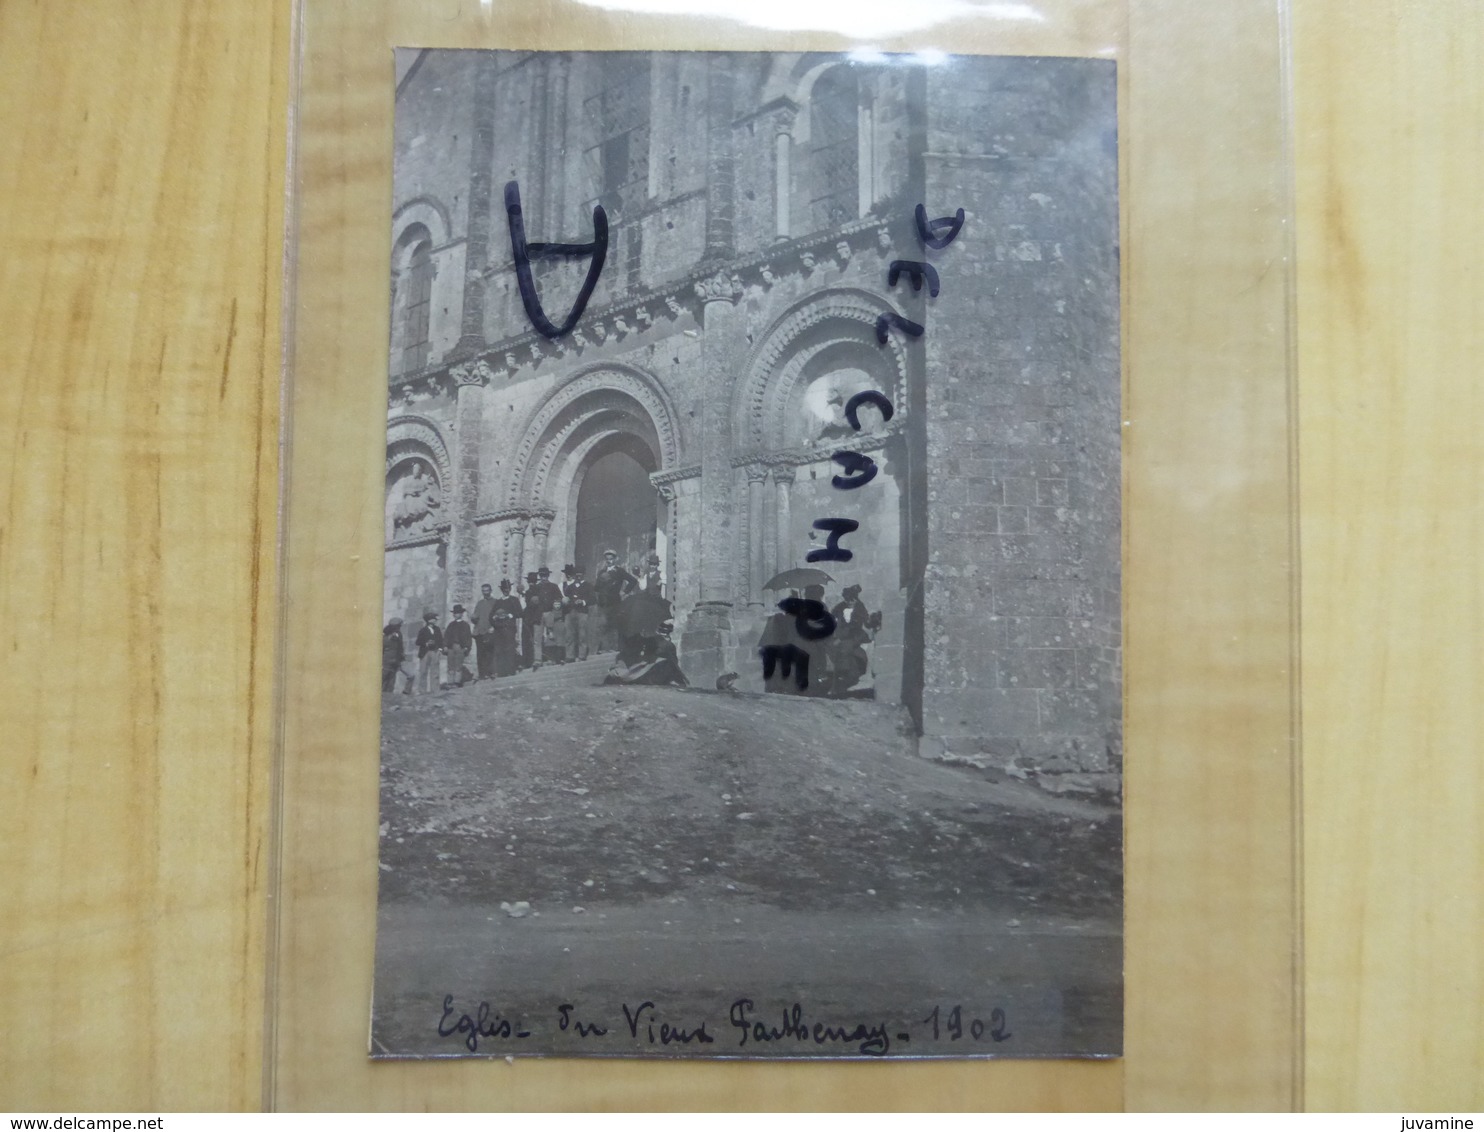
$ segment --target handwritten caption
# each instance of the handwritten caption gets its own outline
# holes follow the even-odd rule
[[[524,1040],[561,1032],[583,1044],[667,1048],[713,1046],[745,1049],[757,1054],[792,1054],[810,1046],[846,1055],[885,1056],[911,1052],[911,1042],[990,1047],[1013,1038],[1004,1009],[996,1006],[980,1014],[960,1003],[935,1005],[923,1016],[903,1025],[885,1021],[815,1017],[799,1001],[772,1010],[745,996],[732,1000],[721,1023],[708,1018],[674,1021],[652,1000],[621,1003],[617,1015],[586,1010],[571,1002],[559,1003],[543,1031],[540,1020],[506,1016],[486,1000],[462,1011],[451,994],[444,997],[436,1031],[440,1037],[456,1040],[472,1053],[514,1049]]]

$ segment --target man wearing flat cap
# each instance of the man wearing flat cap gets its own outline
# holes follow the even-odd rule
[[[450,686],[462,687],[473,676],[463,664],[472,646],[472,634],[469,622],[464,620],[465,608],[460,604],[455,604],[452,608],[453,619],[444,631],[444,643],[448,659],[447,674],[447,681]]]

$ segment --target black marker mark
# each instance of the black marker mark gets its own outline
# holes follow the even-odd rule
[[[797,688],[802,691],[808,688],[809,654],[797,646],[790,644],[760,646],[759,651],[763,665],[763,676],[765,680],[771,679],[776,669],[781,666],[780,676],[785,679],[793,673]]]
[[[965,218],[964,210],[960,206],[953,217],[944,217],[928,221],[924,204],[917,204],[915,212],[916,225],[920,240],[930,249],[939,250],[945,247],[955,239],[963,225]],[[938,235],[942,231],[947,231],[946,235]]]
[[[876,334],[879,344],[886,345],[888,338],[888,329],[893,326],[913,337],[920,337],[924,332],[923,326],[895,312],[888,312],[879,316],[876,322]]]
[[[890,263],[888,273],[888,286],[895,286],[901,274],[905,272],[909,275],[914,291],[920,291],[925,278],[928,285],[930,297],[937,297],[940,290],[940,280],[936,269],[926,262],[894,260]]]
[[[559,1028],[564,1031],[574,1027],[578,1036],[584,1038],[591,1036],[604,1036],[608,1033],[606,1028],[595,1023],[589,1024],[578,1021],[571,1018],[571,1013],[575,1008],[573,1004],[563,1004],[558,1007],[560,1013]]]
[[[844,413],[847,421],[853,430],[860,431],[862,427],[859,421],[858,412],[861,406],[867,404],[874,404],[881,412],[883,423],[889,422],[894,414],[894,406],[888,397],[876,390],[865,390],[855,394],[846,403]]]
[[[530,1030],[516,1030],[511,1020],[494,1013],[488,1002],[481,1001],[474,1015],[462,1012],[452,1025],[446,1025],[454,1012],[452,995],[447,995],[443,1001],[443,1012],[437,1026],[438,1033],[442,1038],[464,1033],[463,1043],[472,1054],[477,1051],[480,1038],[525,1038],[530,1036]]]
[[[599,205],[593,208],[594,240],[584,244],[562,243],[527,243],[517,181],[506,184],[504,193],[514,261],[519,287],[524,307],[533,326],[548,339],[556,339],[569,332],[580,318],[595,287],[605,261],[608,245],[608,227],[605,210]],[[531,267],[531,258],[579,257],[588,255],[592,257],[584,283],[565,322],[559,328],[550,321],[536,292]]]
[[[789,597],[778,602],[778,608],[788,615],[794,617],[794,629],[804,640],[822,640],[833,634],[837,626],[834,616],[822,602],[808,598]],[[819,527],[819,522],[830,522],[830,520],[816,522],[815,526]],[[853,524],[852,529],[859,524]]]
[[[847,475],[834,475],[831,481],[834,487],[841,490],[854,490],[871,482],[876,476],[879,470],[874,460],[862,453],[844,450],[834,452],[831,459],[840,464]]]
[[[853,552],[839,546],[839,539],[844,535],[856,531],[860,525],[858,521],[844,518],[816,519],[812,525],[814,529],[830,533],[825,547],[809,551],[806,556],[806,562],[835,561],[847,562],[853,559]]]

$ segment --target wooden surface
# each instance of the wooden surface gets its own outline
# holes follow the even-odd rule
[[[88,7],[0,0],[0,225],[5,235],[0,307],[11,340],[0,367],[0,649],[0,767],[0,1109],[251,1108],[260,1102],[273,674],[281,197],[289,36],[283,4],[165,0]],[[1480,765],[1481,620],[1479,414],[1481,53],[1484,15],[1473,1],[1295,0],[1295,74],[1303,615],[1305,1096],[1309,1108],[1476,1109],[1484,1105],[1483,774]],[[442,1103],[497,1094],[505,1105],[941,1105],[946,1107],[1236,1104],[1216,1046],[1184,1052],[1214,1063],[1194,1084],[1139,1067],[1131,1044],[1129,1063],[1092,1066],[1069,1088],[1059,1066],[605,1067],[454,1065],[427,1071],[451,1090]],[[319,933],[296,934],[359,866],[332,837],[285,922],[284,957],[307,1001],[342,997],[357,976]],[[352,536],[305,547],[354,588],[380,577]],[[374,722],[356,717],[329,671],[317,684],[323,713],[374,752]],[[380,426],[380,411],[324,403],[348,452]],[[381,463],[376,446],[314,487],[328,498]],[[1175,964],[1163,989],[1169,1010],[1211,998]],[[320,792],[323,822],[343,829],[368,797]],[[1288,1025],[1256,1011],[1198,1020],[1205,1033]],[[1208,6],[1170,3],[1169,35],[1197,35]],[[422,1107],[405,1076],[378,1082],[378,1103]],[[1151,647],[1180,655],[1180,626],[1166,619]],[[332,655],[371,651],[358,621]],[[347,199],[382,208],[385,195],[347,181]],[[1140,912],[1129,939],[1167,915],[1179,905]],[[331,311],[345,325],[385,317],[378,309]],[[1203,962],[1241,963],[1208,938]],[[1243,850],[1241,830],[1224,829],[1221,852]],[[1221,892],[1185,893],[1207,915]],[[345,102],[345,121],[386,106]],[[1144,1031],[1172,1057],[1170,1036]]]
[[[1300,4],[1296,30],[1302,551],[1305,868],[1308,1104],[1315,1109],[1484,1108],[1484,598],[1484,470],[1480,460],[1484,342],[1484,82],[1475,61],[1484,53],[1484,7],[1474,2]]]

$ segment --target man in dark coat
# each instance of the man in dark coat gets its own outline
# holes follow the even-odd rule
[[[555,630],[561,616],[562,592],[559,586],[550,580],[550,568],[543,566],[538,570],[538,580],[533,588],[538,597],[540,612],[540,621],[535,630],[536,638],[536,649],[535,660],[538,665],[544,662],[544,642],[555,635]]]
[[[448,661],[447,681],[449,685],[463,686],[471,676],[464,664],[465,659],[472,646],[472,637],[470,624],[464,619],[465,609],[461,604],[456,604],[452,607],[453,619],[444,631],[444,644]]]
[[[420,692],[427,693],[439,691],[439,667],[444,648],[442,632],[437,623],[438,615],[431,610],[424,613],[424,623],[416,638],[419,662],[418,683]]]
[[[595,599],[593,587],[585,578],[585,572],[579,567],[573,566],[571,579],[563,588],[564,608],[564,625],[566,629],[566,661],[588,660],[589,652],[589,610]]]
[[[541,612],[536,587],[539,578],[535,570],[526,574],[526,586],[521,592],[524,602],[522,613],[521,638],[521,668],[533,668],[538,662],[541,655],[537,641],[540,634]]]
[[[481,588],[482,595],[474,608],[471,619],[477,655],[476,680],[492,678],[495,674],[495,654],[492,618],[496,604],[491,586],[486,583]]]
[[[660,568],[661,562],[658,553],[651,553],[648,557],[643,577],[638,580],[638,590],[659,597],[663,597],[663,580]]]
[[[396,679],[400,673],[405,679],[404,694],[411,694],[415,678],[406,661],[406,650],[402,632],[403,622],[401,618],[392,618],[384,628],[383,647],[382,689],[387,694],[395,691]]]
[[[609,549],[604,552],[605,563],[594,580],[595,608],[594,624],[590,627],[597,651],[608,651],[618,647],[618,626],[616,622],[618,609],[623,599],[637,588],[637,580],[618,563],[616,551]]]
[[[515,674],[518,665],[517,637],[523,614],[521,602],[511,594],[512,584],[507,578],[500,581],[501,598],[495,599],[490,619],[493,656],[493,674],[499,678]]]

